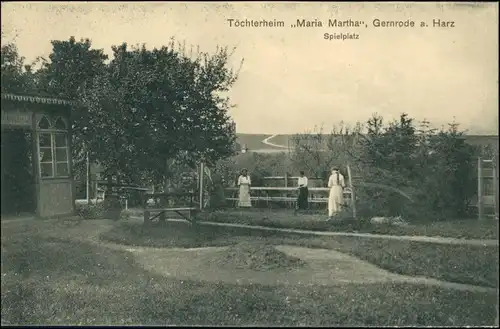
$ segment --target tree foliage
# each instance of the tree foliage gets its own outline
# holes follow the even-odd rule
[[[77,41],[73,36],[67,41],[55,40],[51,41],[52,47],[52,51],[49,56],[49,60],[43,59],[42,67],[39,71],[40,76],[39,89],[43,90],[47,93],[56,97],[79,100],[81,92],[105,69],[105,62],[108,58],[102,49],[91,49],[92,45],[90,39],[84,39]]]
[[[352,174],[358,178],[354,180],[357,195],[358,213],[362,216],[396,216],[401,215],[408,219],[425,218],[431,219],[460,218],[466,217],[473,197],[476,193],[475,186],[476,174],[475,159],[478,149],[466,143],[464,136],[455,123],[450,124],[449,129],[439,131],[429,128],[429,122],[423,122],[417,127],[414,119],[403,113],[398,120],[385,125],[382,117],[375,114],[363,125],[359,124],[353,129],[347,129],[341,125],[333,129],[331,133],[325,134],[320,130],[312,134],[299,134],[294,137],[294,151],[291,157],[295,165],[305,169],[311,173],[317,175],[329,170],[331,165],[337,165],[342,169],[347,164],[351,165]]]
[[[32,93],[34,89],[34,79],[33,74],[31,71],[31,65],[25,64],[25,58],[20,55],[16,46],[14,43],[7,43],[1,45],[1,91],[8,93]]]
[[[430,158],[427,163],[427,166],[423,167],[420,176],[423,184],[422,189],[424,193],[425,199],[433,212],[437,213],[443,217],[464,217],[468,212],[472,199],[476,194],[476,184],[477,176],[476,157],[479,153],[479,149],[466,143],[463,132],[459,131],[457,124],[452,123],[447,130],[442,130],[435,136],[431,145]]]
[[[110,62],[102,49],[93,49],[90,39],[77,41],[72,36],[68,41],[52,40],[52,51],[47,61],[43,58],[41,68],[34,73],[23,69],[24,59],[19,56],[14,45],[2,46],[2,92],[5,84],[12,92],[26,93],[28,89],[57,97],[80,101],[81,106],[73,111],[73,159],[76,169],[84,169],[86,151],[90,152],[91,160],[99,162],[105,169],[105,173],[120,176],[124,179],[137,182],[146,179],[157,181],[172,175],[174,170],[167,170],[172,161],[182,161],[193,167],[199,161],[214,163],[219,159],[230,155],[234,152],[235,126],[227,112],[231,105],[228,97],[223,96],[237,80],[238,72],[228,67],[228,62],[232,53],[226,48],[217,48],[214,54],[198,52],[194,57],[187,55],[182,47],[176,47],[173,40],[168,46],[150,50],[144,47],[129,48],[126,43],[112,47],[112,57]]]
[[[463,134],[455,123],[451,124],[448,130],[437,131],[429,128],[427,121],[422,123],[420,129],[415,127],[414,120],[410,119],[407,114],[402,114],[399,121],[390,123],[387,127],[379,128],[383,120],[373,118],[368,121],[368,137],[364,145],[366,161],[368,165],[363,172],[365,180],[391,186],[404,193],[412,196],[411,203],[401,197],[402,193],[378,191],[366,196],[373,199],[378,206],[377,212],[382,215],[403,215],[407,217],[456,218],[462,218],[466,216],[472,198],[476,193],[474,182],[476,175],[474,164],[477,152],[474,147],[466,143]]]
[[[89,131],[93,153],[102,160],[106,167],[113,171],[121,171],[129,177],[136,171],[150,173],[154,178],[159,178],[166,174],[166,162],[172,159],[181,159],[193,166],[200,161],[211,163],[222,157],[231,156],[234,142],[234,124],[226,112],[230,104],[227,98],[221,97],[218,93],[227,91],[236,80],[237,74],[226,67],[229,54],[227,49],[221,47],[214,55],[200,54],[194,61],[171,47],[149,50],[144,47],[129,50],[126,44],[113,48],[113,58],[106,71],[95,80],[93,86],[86,90],[83,99],[86,106],[92,114],[92,120],[102,121],[98,113],[104,114],[107,125],[89,124]],[[104,149],[108,154],[107,158],[97,153]],[[109,145],[118,146],[113,150],[109,150]],[[114,129],[110,135],[109,128]]]
[[[315,131],[301,134],[297,134],[292,137],[293,152],[291,154],[291,159],[295,171],[305,170],[309,177],[313,177],[327,179],[333,166],[338,166],[344,172],[346,163],[353,163],[359,156],[359,143],[358,141],[359,133],[362,128],[360,124],[350,127],[342,122],[338,125],[333,127],[329,133],[325,133],[324,128],[316,128]]]

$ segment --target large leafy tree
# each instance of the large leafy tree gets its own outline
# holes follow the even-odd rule
[[[382,117],[375,114],[367,121],[367,131],[366,138],[361,139],[364,146],[364,161],[369,167],[379,169],[393,176],[393,182],[396,184],[404,184],[403,179],[411,176],[415,173],[414,166],[413,152],[415,151],[417,143],[416,130],[414,126],[413,119],[409,118],[407,114],[403,113],[398,121],[391,122],[389,125],[384,127]],[[378,171],[375,175],[382,175]]]
[[[412,197],[415,193],[415,177],[416,173],[414,153],[417,143],[416,130],[413,123],[413,119],[409,118],[407,114],[403,113],[398,120],[385,125],[382,117],[376,113],[366,122],[367,133],[361,140],[363,153],[359,159],[363,181],[374,185],[363,187],[358,194],[364,200],[361,204],[363,210],[381,215],[406,215],[405,211],[408,204],[407,196]]]
[[[233,123],[227,112],[230,105],[228,98],[219,95],[228,90],[236,80],[238,74],[227,67],[227,62],[230,54],[226,48],[219,48],[214,55],[203,53],[193,59],[171,46],[158,49],[149,50],[144,47],[129,49],[126,43],[113,47],[113,58],[104,72],[95,78],[92,85],[83,92],[82,100],[89,113],[89,124],[86,131],[93,156],[101,162],[109,172],[117,173],[131,180],[139,180],[139,173],[156,180],[169,177],[173,171],[167,169],[174,159],[180,159],[193,166],[199,161],[213,163],[218,159],[232,154],[235,140]]]
[[[31,68],[32,65],[25,63],[25,58],[20,55],[16,46],[14,43],[6,43],[1,45],[1,91],[9,93],[30,93],[34,92],[34,77]]]
[[[52,50],[48,60],[43,59],[42,67],[39,71],[40,75],[39,89],[43,90],[54,96],[65,98],[78,100],[83,89],[97,76],[104,70],[107,58],[102,49],[92,49],[92,45],[90,39],[84,39],[77,41],[73,36],[67,41],[51,40]]]
[[[466,143],[463,135],[456,124],[450,124],[450,129],[437,132],[429,127],[428,122],[423,122],[418,130],[414,125],[414,120],[402,113],[400,120],[384,126],[381,117],[375,115],[367,122],[368,132],[363,140],[364,152],[360,159],[364,168],[363,175],[365,181],[392,188],[361,190],[364,201],[362,203],[371,214],[384,215],[402,215],[408,218],[462,218],[466,216],[471,199],[475,193],[474,180],[474,163],[475,149]],[[406,199],[404,195],[411,196],[411,203]]]
[[[73,158],[76,171],[83,173],[86,152],[90,151],[91,159],[102,164],[109,175],[117,175],[131,181],[156,180],[172,174],[173,170],[166,170],[173,159],[193,166],[198,161],[213,163],[218,159],[233,154],[235,137],[235,127],[227,112],[231,105],[228,98],[221,95],[230,89],[237,79],[237,73],[227,66],[231,54],[227,48],[218,48],[214,54],[198,53],[196,57],[186,55],[182,48],[176,47],[173,41],[167,46],[151,50],[144,47],[129,49],[125,43],[112,47],[113,57],[109,63],[102,49],[93,49],[89,39],[77,41],[72,37],[67,41],[52,40],[52,52],[47,60],[42,59],[42,68],[33,73],[29,68],[23,70],[24,62],[13,44],[2,48],[2,86],[7,78],[11,90],[24,92],[28,89],[54,96],[78,101],[82,106],[73,111]]]
[[[422,171],[420,179],[422,186],[423,198],[427,203],[432,211],[437,214],[441,218],[459,218],[467,216],[472,199],[476,193],[476,187],[477,171],[475,157],[480,153],[477,148],[466,143],[464,134],[456,123],[451,123],[446,131],[443,129],[433,136],[430,145],[431,150],[427,161],[427,165]]]

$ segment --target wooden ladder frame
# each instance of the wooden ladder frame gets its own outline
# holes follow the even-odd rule
[[[485,218],[485,205],[494,206],[494,214],[489,215],[498,219],[499,215],[499,194],[498,171],[498,162],[494,159],[484,159],[478,156],[478,200],[477,204],[478,210],[478,219],[481,220]],[[493,179],[493,195],[485,195],[484,182],[484,178],[489,178]],[[484,176],[484,164],[486,163],[491,164],[492,176]],[[484,201],[490,201],[491,198],[493,198],[493,204]]]

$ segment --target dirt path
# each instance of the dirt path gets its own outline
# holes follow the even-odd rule
[[[186,248],[167,248],[133,247],[103,241],[99,239],[99,235],[113,228],[116,223],[108,220],[96,220],[94,221],[70,221],[66,223],[67,236],[76,240],[90,242],[99,246],[132,253],[138,263],[148,270],[162,275],[190,279],[210,281],[221,281],[230,283],[249,284],[256,283],[270,285],[278,284],[309,285],[317,284],[324,285],[339,285],[351,283],[364,284],[391,282],[402,282],[412,284],[430,285],[453,289],[482,292],[496,292],[498,289],[440,281],[430,278],[405,276],[389,272],[360,259],[337,251],[325,249],[314,249],[284,245],[275,247],[280,251],[292,256],[300,258],[308,263],[308,267],[291,271],[276,271],[268,272],[234,269],[225,269],[208,261],[223,252],[226,247]],[[189,258],[189,262],[183,261]]]
[[[445,288],[467,291],[484,292],[497,292],[494,288],[481,287],[440,281],[423,277],[412,277],[391,273],[359,259],[336,251],[324,249],[313,249],[282,245],[275,248],[291,256],[300,258],[308,263],[308,267],[291,270],[275,270],[266,272],[232,268],[222,268],[216,264],[213,264],[206,260],[215,258],[227,248],[225,247],[216,247],[189,249],[168,248],[170,249],[138,247],[123,247],[134,255],[137,261],[146,269],[161,275],[187,279],[216,282],[221,281],[234,284],[253,284],[274,285],[278,284],[293,285],[333,285],[386,283],[390,282],[439,286]],[[189,258],[189,262],[182,261]]]
[[[481,292],[497,292],[497,289],[441,281],[423,277],[413,277],[396,274],[389,272],[358,258],[332,250],[324,249],[314,249],[283,245],[275,247],[280,251],[292,256],[300,258],[308,263],[308,267],[291,270],[276,270],[267,272],[227,268],[223,268],[209,261],[224,251],[226,247],[186,248],[167,248],[133,247],[103,241],[99,239],[99,235],[113,228],[118,223],[107,220],[99,220],[87,221],[75,220],[59,221],[54,223],[64,230],[65,236],[73,240],[87,242],[106,248],[122,251],[127,251],[133,254],[136,261],[148,270],[165,276],[206,281],[220,281],[238,284],[255,284],[274,285],[279,284],[302,285],[339,285],[351,283],[362,284],[397,282],[437,286],[445,288]],[[61,238],[61,229],[46,231],[49,236]],[[189,258],[189,262],[184,261]]]
[[[199,223],[203,225],[224,226],[228,227],[251,228],[260,230],[284,232],[287,233],[294,233],[314,235],[325,236],[350,236],[355,237],[376,238],[398,240],[415,241],[432,243],[443,244],[450,244],[484,246],[498,246],[498,240],[461,239],[441,237],[413,236],[398,236],[377,234],[363,233],[330,232],[301,230],[295,229],[276,228],[260,226],[254,226],[241,224],[221,223],[204,221]],[[172,221],[185,221],[178,219],[168,219]]]
[[[270,136],[261,141],[263,142],[262,143],[270,146],[282,149],[288,150],[290,148],[288,147],[283,145],[277,144],[270,142],[271,138],[272,139],[279,135],[277,134]]]

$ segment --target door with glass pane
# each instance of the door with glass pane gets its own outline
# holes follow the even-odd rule
[[[71,163],[69,139],[68,124],[65,118],[61,116],[57,117],[45,115],[39,117],[37,122],[38,160],[39,163],[38,205],[37,213],[42,217],[49,217],[69,214],[73,213],[74,208],[73,193],[73,187],[71,173]]]

